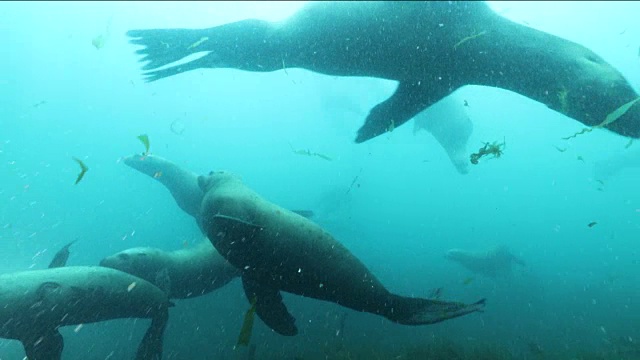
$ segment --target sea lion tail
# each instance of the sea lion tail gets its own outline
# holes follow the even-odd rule
[[[390,312],[386,317],[395,322],[407,325],[412,325],[433,324],[472,313],[477,311],[482,312],[485,305],[486,298],[471,304],[467,304],[458,302],[452,302],[429,299],[401,297],[393,295],[394,299],[392,301],[393,307]]]

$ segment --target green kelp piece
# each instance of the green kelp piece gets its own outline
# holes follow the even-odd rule
[[[640,97],[639,97],[627,103],[626,103],[615,110],[612,113],[608,114],[603,122],[595,127],[603,127],[612,123],[619,119],[622,116],[634,105],[640,100]]]
[[[145,156],[149,154],[150,144],[148,136],[145,134],[143,134],[136,137],[142,142],[142,143],[145,147],[145,152],[142,154]]]
[[[74,160],[79,164],[81,168],[81,172],[79,173],[75,182],[76,185],[81,181],[85,174],[89,169],[83,162],[83,161],[75,157],[73,157],[73,161]]]
[[[602,128],[616,121],[621,117],[632,107],[639,101],[640,101],[640,97],[637,98],[626,103],[621,106],[606,116],[605,120],[601,123],[590,128],[586,128],[570,136],[561,139],[566,140],[577,137],[577,136],[585,133],[590,132],[595,128]]]
[[[237,342],[236,346],[248,346],[251,338],[253,327],[254,317],[256,310],[257,297],[253,297],[251,301],[251,307],[247,311],[245,315],[243,323]]]

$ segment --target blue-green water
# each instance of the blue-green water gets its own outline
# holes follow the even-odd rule
[[[389,289],[402,295],[427,296],[433,288],[443,288],[443,298],[470,301],[487,297],[486,311],[431,326],[409,327],[312,299],[285,294],[285,300],[301,331],[295,338],[278,336],[257,319],[252,339],[258,359],[317,359],[364,358],[403,359],[410,349],[449,341],[459,348],[498,346],[520,359],[572,359],[585,350],[619,359],[640,359],[640,243],[640,168],[633,166],[638,144],[606,131],[597,130],[568,141],[560,139],[583,129],[583,125],[518,95],[497,89],[466,87],[455,95],[468,101],[473,128],[467,151],[474,152],[485,142],[506,140],[504,156],[472,166],[468,175],[459,175],[431,134],[413,131],[412,122],[358,146],[352,141],[368,110],[393,92],[394,82],[368,78],[337,78],[295,69],[270,73],[250,73],[231,69],[197,70],[149,84],[142,82],[139,62],[124,33],[137,28],[207,27],[248,17],[280,18],[294,11],[296,6],[221,3],[23,3],[0,3],[0,31],[3,41],[0,86],[0,273],[45,268],[57,250],[77,237],[68,265],[95,265],[105,256],[134,246],[151,246],[173,251],[203,239],[194,221],[177,207],[167,191],[159,184],[125,166],[119,158],[144,151],[136,136],[148,133],[152,151],[200,174],[221,168],[240,174],[246,183],[268,199],[284,207],[314,210],[314,220],[340,240],[371,269]],[[502,3],[493,5],[505,16],[585,45],[619,69],[637,90],[640,86],[640,46],[639,3],[577,3]],[[233,350],[248,303],[238,280],[217,291],[197,299],[178,301],[171,311],[164,345],[165,359],[238,359],[247,349]],[[147,324],[144,320],[119,320],[62,330],[65,341],[64,359],[131,359]],[[484,251],[505,244],[528,265],[501,279],[482,278],[443,257],[450,248]],[[0,359],[21,359],[25,355],[18,341],[0,340]],[[624,158],[622,170],[607,176],[596,165],[613,157]],[[74,185],[79,168],[71,157],[81,158],[90,168],[82,181]],[[293,153],[292,147],[328,155],[333,161]],[[102,34],[105,45],[98,50],[91,42]],[[345,314],[344,330],[336,335]]]

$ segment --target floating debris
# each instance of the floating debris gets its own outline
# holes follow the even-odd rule
[[[32,106],[33,108],[37,108],[41,106],[46,104],[48,102],[45,100],[43,100],[37,103]]]
[[[187,49],[188,50],[195,48],[199,46],[206,41],[210,40],[209,39],[209,37],[201,37],[199,40],[190,45]]]
[[[561,148],[557,146],[554,145],[555,149],[559,151],[560,152],[564,152],[568,149],[566,148]]]
[[[170,129],[174,134],[178,135],[182,135],[184,133],[186,126],[179,120],[175,120],[171,123],[170,128]]]
[[[247,311],[245,315],[242,327],[240,332],[236,346],[248,346],[249,344],[252,333],[254,320],[254,314],[255,316],[257,298],[253,297],[251,301],[251,307]]]
[[[596,225],[597,225],[597,222],[595,221],[591,222],[587,225],[590,229],[591,228]]]
[[[578,132],[570,136],[562,138],[564,140],[568,140],[577,136],[591,131],[596,128],[602,128],[616,121],[621,117],[633,106],[639,101],[640,101],[640,97],[637,98],[626,103],[621,106],[606,116],[605,120],[601,123],[590,128],[585,128]]]
[[[104,33],[98,35],[92,39],[92,45],[98,50],[99,50],[104,47],[110,36],[110,30],[113,17],[111,17],[108,21],[106,28]]]
[[[457,50],[457,47],[468,41],[479,37],[486,34],[488,32],[486,31],[481,31],[480,33],[474,34],[466,37],[462,39],[452,47],[454,48],[452,49]]]
[[[73,157],[73,161],[74,160],[79,164],[81,168],[81,172],[79,173],[75,182],[76,185],[81,181],[85,174],[89,169],[83,162],[83,161],[75,157]]]
[[[495,142],[491,144],[487,142],[482,148],[480,148],[478,152],[470,155],[470,162],[473,164],[478,164],[479,159],[487,155],[493,155],[492,159],[493,158],[497,158],[501,157],[506,146],[506,141],[505,143],[504,139],[502,143]]]
[[[143,154],[143,156],[145,156],[149,154],[150,144],[148,136],[146,134],[142,134],[136,137],[138,138],[136,139],[140,140],[145,147],[145,151]]]
[[[315,156],[323,159],[328,161],[332,161],[332,158],[323,154],[318,153],[310,151],[309,149],[301,149],[297,150],[293,148],[293,146],[289,143],[290,146],[294,154],[310,156]]]

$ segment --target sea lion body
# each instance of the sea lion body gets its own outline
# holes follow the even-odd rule
[[[601,124],[609,113],[639,96],[622,74],[589,49],[567,40],[511,21],[496,14],[486,3],[457,1],[411,2],[386,1],[376,2],[310,2],[290,17],[280,22],[271,22],[249,19],[205,29],[154,29],[129,31],[133,43],[146,46],[137,53],[145,55],[147,81],[153,81],[198,68],[232,68],[250,71],[267,72],[290,68],[302,68],[327,75],[373,77],[399,81],[398,87],[392,96],[372,109],[356,138],[356,142],[363,142],[401,125],[423,110],[465,85],[482,85],[510,90],[542,103],[589,126]],[[624,136],[640,137],[640,105],[636,104],[616,121],[605,127]],[[160,70],[154,70],[197,52],[210,52],[193,61]]]
[[[162,355],[162,337],[168,318],[169,299],[160,289],[146,281],[116,270],[100,267],[72,266],[4,274],[0,275],[0,337],[21,341],[30,360],[59,360],[64,346],[62,337],[58,331],[58,327],[91,323],[122,318],[146,318],[153,320],[137,352],[136,360],[160,360]]]
[[[506,246],[501,246],[487,252],[477,253],[471,252],[460,249],[452,249],[446,252],[445,258],[458,263],[469,270],[473,272],[487,277],[494,278],[511,274],[514,263],[525,267],[524,261],[510,252]]]
[[[167,276],[169,286],[168,291],[169,298],[176,299],[192,298],[206,294],[223,286],[240,275],[240,272],[221,256],[207,239],[191,247],[171,252],[163,251],[159,249],[147,247],[140,247],[128,249],[103,259],[99,265],[116,269],[144,279],[161,288],[165,286],[163,276]]]
[[[297,333],[293,317],[288,313],[279,293],[281,291],[333,302],[352,309],[377,314],[399,323],[412,325],[434,323],[473,312],[482,308],[484,301],[469,305],[459,303],[403,297],[390,293],[366,267],[345,247],[315,223],[301,216],[269,202],[247,187],[235,175],[224,172],[216,172],[199,178],[199,183],[205,194],[201,210],[202,225],[214,246],[229,262],[242,271],[243,286],[249,300],[256,299],[256,313],[271,328],[283,335],[293,335]]]

